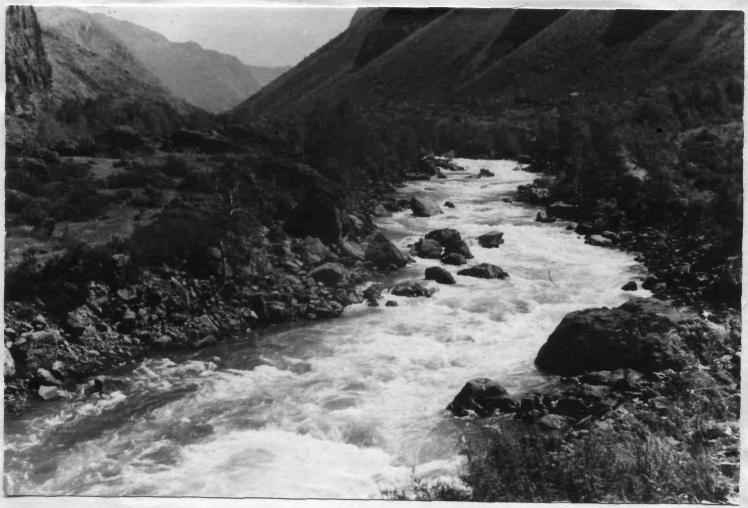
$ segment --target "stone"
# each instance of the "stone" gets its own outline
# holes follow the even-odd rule
[[[489,416],[497,410],[504,412],[512,411],[516,406],[514,400],[510,397],[505,389],[497,382],[488,378],[478,378],[469,380],[446,408],[456,416],[466,416],[470,411],[481,417]]]
[[[638,288],[637,283],[633,281],[629,281],[620,288],[624,291],[636,291]]]
[[[396,307],[399,305],[397,301],[392,300],[388,300],[385,302],[385,306],[388,307]]]
[[[601,235],[590,235],[585,238],[585,243],[589,244],[589,245],[605,247],[609,247],[613,245],[613,241]]]
[[[443,213],[440,207],[427,198],[413,196],[410,201],[410,207],[414,215],[418,217],[427,217]]]
[[[570,425],[574,422],[574,419],[569,417],[556,414],[549,414],[541,417],[536,421],[539,426],[549,430],[556,430],[558,431],[568,429]]]
[[[443,247],[462,241],[462,238],[460,234],[457,230],[448,228],[433,230],[426,234],[425,237],[426,239],[433,240],[437,242]]]
[[[500,244],[504,243],[503,236],[503,232],[495,231],[491,231],[478,237],[478,241],[481,246],[485,248],[498,248]]]
[[[380,283],[373,283],[363,291],[363,295],[364,299],[366,299],[369,306],[378,306],[378,300],[382,298],[382,293],[384,290],[384,286]]]
[[[577,234],[584,236],[594,234],[596,231],[592,224],[588,222],[581,222],[577,224],[574,230]]]
[[[398,268],[405,266],[408,262],[406,255],[381,233],[377,233],[366,248],[365,255],[365,259],[380,269],[384,269],[392,265]]]
[[[388,210],[381,204],[377,204],[372,210],[372,215],[375,217],[388,217],[392,216],[392,213]]]
[[[442,253],[442,247],[438,241],[426,238],[419,240],[415,245],[415,251],[416,255],[422,258],[439,259]]]
[[[688,357],[679,342],[677,335],[666,333],[686,317],[664,303],[641,298],[635,298],[617,308],[595,308],[572,312],[566,315],[541,348],[535,360],[537,367],[543,372],[567,376],[579,375],[588,372],[631,368],[643,373],[648,373],[670,369],[680,372],[688,363]]]
[[[411,297],[430,297],[439,290],[438,288],[429,285],[423,281],[417,280],[405,280],[397,283],[391,290],[392,295]]]
[[[451,273],[445,269],[437,266],[436,266],[426,268],[425,273],[425,278],[428,280],[433,280],[440,284],[455,284],[455,280]]]
[[[559,201],[548,205],[547,209],[548,215],[566,220],[575,221],[579,219],[580,214],[578,206]]]
[[[36,377],[41,383],[49,385],[62,385],[61,381],[56,378],[49,370],[42,368],[38,368],[36,372]]]
[[[458,271],[458,275],[462,275],[467,276],[488,279],[503,279],[509,276],[508,274],[498,266],[486,263],[482,263],[465,269]]]
[[[454,203],[450,201],[446,201],[444,204],[445,207],[450,208],[455,208],[455,207]]]
[[[537,222],[544,223],[551,223],[555,222],[556,218],[542,211],[538,211],[536,215],[535,221]]]
[[[62,392],[58,387],[54,386],[40,385],[37,392],[40,397],[41,398],[46,401],[57,399],[62,397]]]
[[[363,260],[365,257],[364,251],[360,244],[353,240],[347,239],[343,239],[340,244],[341,252],[345,255],[349,257],[353,258],[357,260]]]
[[[309,272],[309,276],[318,282],[322,282],[327,286],[334,286],[340,283],[345,278],[345,270],[343,266],[337,263],[326,263],[313,269]]]
[[[11,353],[8,347],[4,345],[4,354],[3,358],[4,372],[4,378],[10,378],[15,376],[16,371],[15,362]]]
[[[479,171],[478,177],[491,177],[495,176],[495,174],[489,170],[485,168],[481,168]]]
[[[467,261],[464,256],[456,253],[450,253],[445,255],[441,259],[442,263],[450,265],[463,265],[467,263]]]
[[[648,276],[643,282],[642,284],[642,288],[646,290],[653,290],[656,286],[658,282],[658,281],[657,277],[653,276]]]
[[[445,255],[450,254],[458,254],[462,256],[467,259],[474,258],[467,244],[464,240],[460,240],[452,243],[447,244],[445,247]]]

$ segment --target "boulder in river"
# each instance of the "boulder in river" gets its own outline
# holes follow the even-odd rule
[[[428,280],[433,280],[438,283],[443,284],[455,284],[455,280],[451,273],[442,267],[436,266],[426,268],[425,273],[425,278]]]
[[[442,253],[442,247],[438,241],[434,240],[426,238],[419,240],[415,245],[415,249],[416,255],[422,258],[439,259]]]
[[[489,416],[497,410],[504,412],[514,411],[516,404],[508,394],[505,388],[495,381],[487,378],[478,378],[469,380],[446,408],[456,416],[466,416],[469,412],[473,412],[481,417]]]
[[[343,266],[338,263],[326,263],[311,270],[308,275],[318,282],[322,282],[327,286],[334,286],[343,280],[345,273]]]
[[[372,215],[375,217],[388,217],[392,216],[392,213],[380,203],[380,204],[375,205],[373,209],[372,210]]]
[[[633,281],[629,281],[620,288],[624,291],[636,291],[638,288],[637,283]]]
[[[673,309],[664,303],[649,299],[635,298],[616,308],[595,308],[572,312],[566,315],[541,348],[535,361],[539,369],[548,373],[568,376],[579,375],[588,372],[630,368],[645,373],[671,369],[678,371],[688,364],[687,357],[676,334],[668,333],[678,322],[688,319],[687,315]]]
[[[405,266],[408,262],[407,256],[396,246],[381,233],[377,233],[366,248],[365,255],[365,259],[370,262],[375,266],[381,269],[385,269],[391,266],[398,268]]]
[[[508,274],[498,266],[487,263],[483,263],[458,271],[458,275],[468,276],[487,279],[503,279],[509,276]]]
[[[491,231],[478,237],[478,241],[481,246],[485,248],[498,248],[500,244],[504,243],[503,236],[503,232],[495,231]]]
[[[445,246],[445,254],[451,254],[453,253],[458,254],[468,259],[474,258],[467,244],[464,240],[460,240],[449,244]]]
[[[427,217],[443,213],[439,206],[427,198],[414,196],[410,199],[410,207],[414,215],[418,217]]]
[[[425,235],[425,239],[433,240],[437,242],[444,247],[462,240],[461,234],[457,231],[458,230],[447,228],[440,229],[431,231]]]
[[[538,211],[535,220],[536,222],[545,223],[551,223],[555,222],[556,218],[542,211]]]
[[[425,282],[420,280],[406,280],[398,283],[391,289],[391,293],[398,296],[415,297],[430,297],[439,290],[437,287],[432,286]]]
[[[363,291],[363,296],[366,301],[368,306],[378,306],[378,300],[381,299],[384,286],[380,283],[373,283]]]
[[[613,245],[613,241],[601,235],[590,235],[585,238],[585,243],[595,246],[608,247]]]
[[[478,178],[479,177],[491,177],[495,176],[495,174],[489,170],[485,168],[481,168],[479,172]]]
[[[450,208],[455,208],[455,207],[454,203],[450,201],[446,201],[444,204],[445,207]]]
[[[463,265],[467,263],[465,257],[460,254],[454,253],[450,253],[444,255],[441,259],[442,263],[450,265]]]

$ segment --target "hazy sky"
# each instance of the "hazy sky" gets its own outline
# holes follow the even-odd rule
[[[102,13],[137,24],[158,32],[175,42],[194,41],[206,48],[234,55],[247,64],[260,65],[294,65],[341,32],[347,27],[355,10],[351,8],[321,8],[301,7],[271,8],[255,7],[249,8],[213,7],[209,8],[193,7],[166,7],[146,6],[130,7],[119,6],[115,7],[81,7],[89,11]]]

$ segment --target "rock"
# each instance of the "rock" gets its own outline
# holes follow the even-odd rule
[[[425,273],[425,278],[428,280],[433,280],[440,284],[455,284],[455,280],[451,273],[445,269],[437,266],[426,268]]]
[[[446,408],[456,416],[466,416],[469,412],[473,412],[481,417],[489,416],[497,410],[504,412],[512,411],[516,405],[507,392],[499,383],[487,378],[477,378],[469,380]]]
[[[503,236],[503,232],[495,231],[491,231],[478,237],[478,241],[481,246],[485,248],[498,248],[500,244],[504,243]]]
[[[391,289],[391,293],[398,296],[415,297],[430,297],[439,290],[437,289],[439,288],[428,285],[424,282],[419,280],[406,280],[398,283]]]
[[[53,385],[60,385],[63,383],[55,377],[51,372],[46,369],[42,368],[38,368],[36,372],[36,377],[38,381],[42,384]]]
[[[438,179],[445,179],[447,178],[445,174],[440,170],[441,171],[438,171],[436,175]]]
[[[66,319],[66,324],[69,331],[75,336],[81,335],[86,328],[95,324],[95,317],[90,308],[86,305],[82,305],[67,314]]]
[[[219,261],[223,259],[223,254],[220,248],[214,246],[209,248],[208,248],[207,252],[209,257],[215,260]]]
[[[482,263],[477,265],[458,271],[458,275],[462,275],[467,276],[488,279],[503,279],[509,276],[508,274],[498,266],[486,263]]]
[[[377,204],[372,210],[372,215],[375,217],[388,217],[392,216],[392,213],[388,210],[381,204]]]
[[[559,201],[547,206],[547,211],[549,215],[566,220],[575,221],[579,219],[579,210],[578,206],[562,202]]]
[[[392,265],[398,268],[405,266],[408,262],[407,256],[381,233],[377,233],[366,248],[365,255],[365,259],[380,269],[384,269]]]
[[[686,317],[663,303],[637,297],[615,309],[596,308],[573,312],[566,315],[541,348],[535,361],[539,369],[547,373],[571,376],[593,371],[611,370],[630,368],[646,373],[668,369],[679,370],[689,363],[676,335],[666,333]]]
[[[585,236],[594,234],[596,231],[592,224],[587,222],[579,222],[574,230],[577,234]]]
[[[414,215],[418,217],[427,217],[443,213],[439,206],[434,203],[429,199],[421,197],[413,196],[410,201],[410,207]]]
[[[646,290],[653,290],[657,284],[659,282],[658,281],[657,277],[653,276],[648,276],[643,282],[642,284],[642,288]]]
[[[423,258],[438,259],[440,258],[442,251],[442,247],[438,241],[426,238],[425,238],[419,240],[415,245],[415,249],[416,255]]]
[[[38,387],[38,394],[43,400],[47,401],[56,399],[62,397],[63,395],[61,391],[58,387],[54,386],[49,386],[43,385]]]
[[[443,247],[460,242],[462,238],[459,232],[454,229],[445,228],[443,229],[435,230],[431,231],[425,235],[425,239],[433,240],[439,243]]]
[[[456,253],[450,253],[445,255],[441,259],[442,263],[450,265],[463,265],[467,263],[467,261],[464,256]]]
[[[137,292],[134,288],[130,287],[124,287],[126,288],[121,288],[116,291],[116,295],[122,300],[128,302],[135,300],[138,296]]]
[[[384,286],[380,283],[373,283],[363,291],[363,296],[369,306],[378,306],[378,300],[381,299]]]
[[[636,291],[638,288],[637,283],[633,281],[629,281],[620,288],[624,291]]]
[[[585,238],[585,243],[589,244],[589,245],[605,247],[609,247],[613,245],[613,243],[610,239],[606,238],[601,235],[590,235]]]
[[[365,256],[363,249],[359,243],[353,240],[347,239],[343,239],[340,244],[341,252],[345,255],[353,258],[359,260],[363,260]]]
[[[542,204],[547,202],[550,197],[550,193],[548,189],[540,185],[535,183],[531,184],[527,184],[518,186],[516,199],[519,201],[535,204]]]
[[[494,177],[495,175],[494,173],[489,170],[485,168],[481,168],[478,175],[479,179],[481,177]]]
[[[309,272],[309,276],[318,282],[322,282],[327,286],[334,286],[341,282],[345,276],[345,270],[342,265],[335,263],[326,263],[315,268]]]
[[[569,417],[556,414],[549,414],[541,417],[536,421],[539,426],[549,430],[555,430],[559,431],[568,429],[570,425],[574,422],[574,418]]]
[[[162,347],[165,347],[169,345],[172,341],[172,337],[168,335],[162,335],[156,339],[155,338],[154,343]]]
[[[605,230],[600,235],[614,243],[619,243],[620,241],[620,235],[617,233],[610,231]]]
[[[452,254],[458,254],[462,256],[467,259],[474,258],[467,244],[464,240],[460,240],[455,242],[447,244],[445,247],[445,255]]]
[[[4,378],[10,378],[15,376],[16,371],[15,362],[9,349],[7,346],[4,346],[4,354],[3,358],[4,372]]]
[[[556,218],[547,214],[547,213],[540,211],[538,211],[535,220],[536,222],[545,223],[551,223],[555,222]]]
[[[455,208],[455,207],[454,203],[450,201],[446,201],[444,204],[445,207],[450,208]]]
[[[386,307],[396,307],[399,305],[397,301],[391,300],[387,300],[385,304]]]

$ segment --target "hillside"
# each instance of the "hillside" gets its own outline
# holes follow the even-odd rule
[[[117,38],[91,16],[78,10],[65,8],[38,8],[37,13],[42,31],[42,39],[52,71],[49,108],[43,131],[38,135],[40,144],[62,144],[69,151],[90,143],[91,139],[113,126],[127,125],[141,134],[151,137],[161,137],[169,134],[181,125],[183,116],[199,114],[198,110],[170,94],[158,81],[128,50]]]
[[[573,91],[587,94],[619,96],[671,82],[710,80],[717,68],[724,74],[739,74],[742,51],[742,15],[737,12],[703,12],[609,11],[474,10],[470,9],[376,9],[360,12],[343,34],[310,56],[276,82],[235,109],[236,117],[250,113],[274,116],[311,108],[315,100],[332,101],[344,95],[357,102],[381,102],[391,105],[414,104],[429,111],[431,104],[477,110],[474,105],[498,104],[511,107],[516,99],[553,104]]]
[[[92,19],[117,37],[123,44],[151,74],[157,78],[161,84],[175,96],[210,112],[217,113],[228,110],[256,92],[287,69],[282,67],[276,68],[245,65],[236,57],[203,48],[194,42],[178,43],[170,41],[160,34],[129,22],[118,20],[102,14],[93,14]]]

